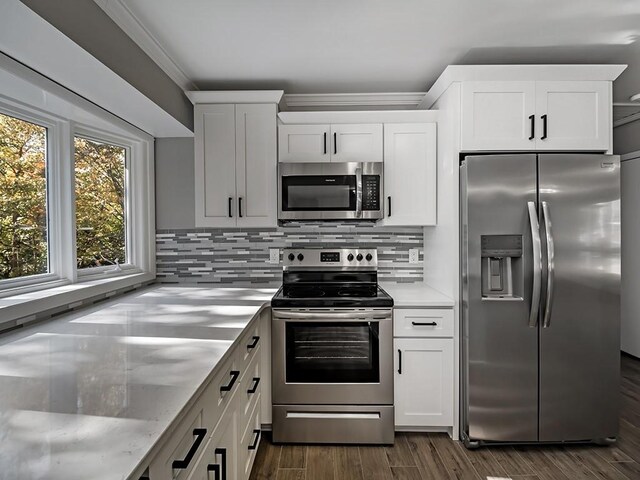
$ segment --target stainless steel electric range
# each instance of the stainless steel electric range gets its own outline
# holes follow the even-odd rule
[[[375,249],[292,249],[284,251],[283,285],[272,300],[272,359],[273,441],[279,443],[336,443],[393,444],[394,438],[392,315],[393,300],[377,283],[377,253]]]

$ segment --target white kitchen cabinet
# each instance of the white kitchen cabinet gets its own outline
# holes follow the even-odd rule
[[[279,153],[278,157],[280,162],[293,162],[297,163],[320,162],[383,162],[383,124],[371,124],[311,124],[307,125],[293,124],[279,125],[278,130]]]
[[[536,85],[536,113],[539,124],[535,126],[537,130],[536,149],[541,150],[582,150],[605,151],[609,149],[611,140],[611,101],[610,82],[593,81],[570,82],[566,81],[538,81]]]
[[[331,162],[383,162],[383,128],[382,124],[333,124],[331,127]]]
[[[261,419],[261,393],[264,382],[262,378],[262,334],[265,319],[261,316],[252,321],[216,375],[206,386],[200,396],[179,422],[173,425],[161,440],[161,447],[149,464],[149,480],[209,480],[216,478],[231,480],[248,480],[260,439]],[[213,467],[217,463],[220,477],[214,477]],[[183,464],[174,469],[176,460],[181,460]],[[226,476],[221,474],[224,469]]]
[[[447,427],[453,425],[454,385],[454,355],[452,339],[426,338],[394,338],[395,354],[395,427]]]
[[[464,81],[462,86],[461,129],[461,151],[606,151],[611,149],[611,82],[605,81]]]
[[[276,226],[277,205],[276,174],[277,163],[276,126],[276,104],[197,104],[194,109],[195,115],[195,217],[196,227],[267,227]]]
[[[437,179],[436,174],[436,123],[413,123],[409,124],[384,124],[384,219],[382,224],[386,226],[420,226],[436,224]]]
[[[298,163],[321,162],[331,162],[331,156],[329,152],[330,144],[330,125],[280,125],[278,128],[278,134],[279,150],[278,157],[280,162],[294,162]]]
[[[488,150],[494,151],[505,150],[535,150],[535,137],[532,131],[532,125],[535,118],[535,82],[531,81],[489,82],[477,82],[469,81],[462,84],[461,149],[465,151]]]

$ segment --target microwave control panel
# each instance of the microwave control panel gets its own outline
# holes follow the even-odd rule
[[[375,211],[380,210],[380,199],[381,195],[380,188],[380,175],[362,175],[362,182],[363,189],[362,196],[362,210],[371,210]]]

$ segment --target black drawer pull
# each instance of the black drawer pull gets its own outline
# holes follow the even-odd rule
[[[230,371],[231,380],[228,384],[220,387],[220,392],[227,392],[231,390],[232,389],[240,374],[240,372],[238,371]]]
[[[252,444],[248,446],[248,450],[255,450],[257,447],[260,437],[260,433],[262,432],[258,429],[254,429],[253,432],[256,435]]]
[[[172,463],[172,469],[183,469],[187,468],[205,437],[208,430],[200,428],[193,429],[193,435],[197,437],[183,460],[174,460]]]
[[[252,349],[256,347],[257,346],[260,339],[260,337],[258,336],[254,336],[252,337],[252,341],[251,343],[247,345],[247,349]]]
[[[398,374],[402,374],[402,353],[400,349],[398,349]]]
[[[214,451],[215,456],[221,455],[221,460],[220,465],[216,464],[210,464],[206,467],[208,472],[213,471],[215,480],[226,480],[226,448],[216,448]],[[220,473],[222,473],[222,479],[220,479]]]
[[[437,322],[417,322],[411,321],[412,325],[417,326],[437,326]]]
[[[253,386],[248,389],[247,392],[249,394],[254,394],[257,390],[258,386],[260,382],[260,378],[258,377],[254,377],[253,380]]]

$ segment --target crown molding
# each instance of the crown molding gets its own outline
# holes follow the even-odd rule
[[[172,58],[153,35],[121,0],[93,0],[136,44],[180,87],[184,90],[195,90],[197,88],[182,69],[177,61]]]
[[[188,99],[194,104],[212,104],[231,103],[235,104],[250,103],[270,103],[277,104],[280,102],[284,92],[281,90],[240,90],[218,91],[204,91],[198,90],[196,91],[186,91],[185,93]]]
[[[320,108],[328,110],[336,108],[352,107],[355,109],[376,107],[410,109],[416,108],[420,104],[424,97],[425,93],[419,92],[410,92],[406,93],[355,93],[333,94],[285,94],[281,103],[281,110],[313,108]]]

